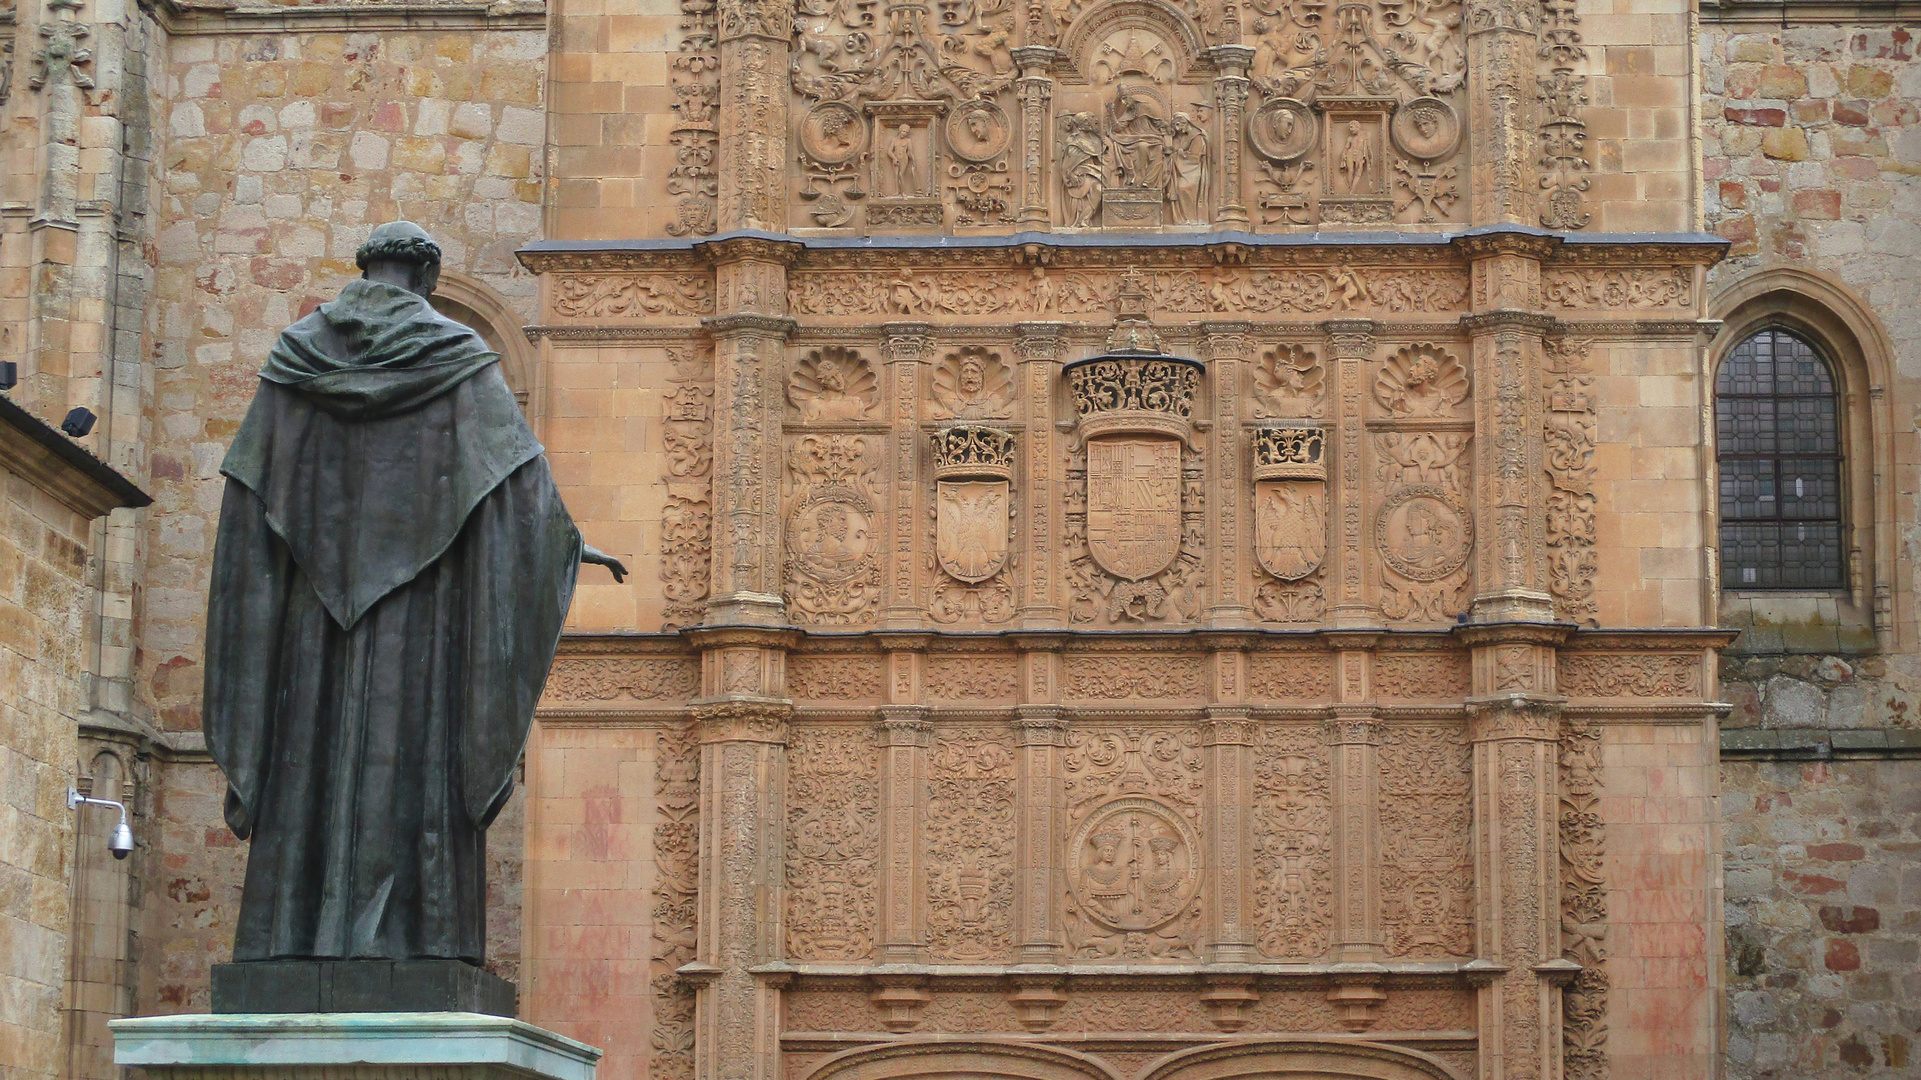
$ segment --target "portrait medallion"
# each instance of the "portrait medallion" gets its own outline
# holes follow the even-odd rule
[[[1436,581],[1459,569],[1466,562],[1473,542],[1473,520],[1466,506],[1448,489],[1434,484],[1414,484],[1395,490],[1383,503],[1376,516],[1376,542],[1383,558],[1396,573],[1415,581]]]
[[[1068,854],[1070,887],[1081,909],[1094,920],[1114,930],[1133,932],[1151,930],[1172,920],[1186,909],[1199,884],[1198,835],[1179,813],[1155,799],[1135,797],[1114,800],[1095,809],[1072,835]]]

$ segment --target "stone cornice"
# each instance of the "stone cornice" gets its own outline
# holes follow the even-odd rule
[[[548,24],[545,0],[498,0],[492,3],[435,2],[325,3],[298,6],[141,0],[140,7],[150,13],[170,36],[392,31],[397,30],[476,30],[511,31],[544,30]]]
[[[0,394],[0,464],[77,513],[91,520],[120,507],[138,508],[150,505],[153,498],[117,471],[49,425],[37,418],[8,398]]]

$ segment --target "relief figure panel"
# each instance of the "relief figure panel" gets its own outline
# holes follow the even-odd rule
[[[841,725],[796,725],[790,729],[787,757],[789,805],[786,844],[786,954],[794,959],[855,960],[871,957],[875,946],[875,927],[879,919],[877,867],[880,846],[878,753],[867,728]]]
[[[1199,803],[1205,768],[1197,731],[1190,729],[1122,728],[1073,731],[1064,757],[1069,826],[1062,853],[1067,882],[1065,927],[1069,953],[1077,958],[1195,959],[1201,927]]]

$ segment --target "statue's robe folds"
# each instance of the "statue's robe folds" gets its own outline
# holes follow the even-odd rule
[[[480,962],[485,944],[485,830],[504,804],[574,589],[583,544],[492,353],[472,330],[437,314],[419,295],[364,279],[284,332],[262,372],[259,390],[222,468],[226,481],[210,591],[203,723],[210,751],[227,776],[226,820],[251,846],[233,956],[238,961],[289,958],[457,958]]]

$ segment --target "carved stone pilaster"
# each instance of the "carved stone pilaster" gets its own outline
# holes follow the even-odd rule
[[[1019,777],[1019,840],[1017,844],[1016,927],[1018,958],[1021,963],[1058,963],[1062,957],[1058,912],[1063,883],[1058,839],[1067,825],[1061,759],[1067,728],[1058,705],[1024,705],[1019,708],[1015,722]],[[1058,654],[1027,654],[1025,663],[1058,664]]]
[[[1339,963],[1378,963],[1383,957],[1383,938],[1380,925],[1377,846],[1379,793],[1377,751],[1382,726],[1368,705],[1336,705],[1336,716],[1326,722],[1324,733],[1329,749],[1329,764],[1332,781],[1334,850],[1336,854],[1334,960]],[[1352,654],[1359,663],[1366,663],[1366,653]],[[1355,1019],[1349,999],[1350,1020]]]
[[[1476,622],[1553,619],[1553,606],[1546,579],[1546,479],[1542,459],[1542,402],[1540,393],[1544,330],[1552,323],[1547,317],[1518,312],[1499,312],[1465,319],[1471,338],[1476,426],[1474,475],[1479,488],[1476,504],[1476,595],[1471,609]]]
[[[719,231],[754,229],[785,232],[789,45],[793,13],[792,0],[726,0],[718,5],[720,88],[718,118],[719,146]]]
[[[1242,568],[1245,562],[1247,529],[1241,520],[1248,506],[1248,491],[1242,475],[1246,464],[1241,450],[1240,393],[1246,368],[1254,350],[1250,324],[1242,322],[1208,322],[1201,324],[1214,387],[1213,477],[1207,503],[1214,515],[1213,560],[1213,603],[1207,617],[1211,626],[1237,627],[1251,625],[1255,617],[1247,595],[1248,584]]]
[[[1537,0],[1478,0],[1467,9],[1469,86],[1468,129],[1471,134],[1472,220],[1474,224],[1534,224],[1537,183],[1535,113],[1537,75]]]
[[[714,525],[712,595],[707,617],[710,624],[748,623],[775,625],[785,622],[781,575],[779,505],[780,443],[783,400],[781,389],[784,343],[794,324],[790,319],[748,314],[718,316],[705,322],[715,341]]]
[[[1230,228],[1245,228],[1249,221],[1243,190],[1242,147],[1243,116],[1250,83],[1246,73],[1255,51],[1251,46],[1221,45],[1209,50],[1218,71],[1215,80],[1215,101],[1220,119],[1218,142],[1221,148],[1221,182],[1215,221],[1219,226]],[[1225,21],[1238,32],[1238,17],[1231,17]]]
[[[1333,411],[1338,421],[1339,438],[1331,480],[1331,501],[1338,509],[1338,535],[1330,550],[1331,560],[1329,618],[1334,626],[1365,626],[1379,623],[1379,615],[1366,594],[1367,573],[1363,554],[1364,500],[1366,496],[1364,453],[1365,433],[1364,405],[1370,364],[1376,347],[1377,324],[1366,320],[1331,320],[1322,324],[1335,383]]]
[[[1023,323],[1018,325],[1015,349],[1020,359],[1027,412],[1026,438],[1025,561],[1025,593],[1020,614],[1021,625],[1030,629],[1065,626],[1066,612],[1060,579],[1061,555],[1058,549],[1063,532],[1063,509],[1054,495],[1055,475],[1059,467],[1060,445],[1055,420],[1055,379],[1064,343],[1062,323]]]
[[[1012,50],[1012,57],[1022,72],[1018,87],[1022,110],[1021,208],[1019,218],[1022,224],[1046,225],[1049,218],[1046,182],[1046,140],[1049,105],[1053,90],[1053,78],[1047,73],[1059,51],[1049,47],[1030,45]]]
[[[1259,729],[1244,705],[1216,705],[1209,708],[1202,735],[1210,780],[1204,804],[1205,828],[1211,849],[1207,862],[1210,879],[1205,888],[1215,901],[1211,908],[1213,924],[1206,958],[1215,963],[1246,963],[1255,961],[1251,927],[1252,884],[1244,856],[1252,844],[1249,823],[1252,801],[1251,759]],[[1223,1013],[1230,1021],[1241,1014],[1234,1009]]]
[[[1559,1004],[1555,982],[1561,977],[1557,827],[1558,703],[1514,697],[1469,702],[1469,731],[1473,744],[1473,797],[1475,801],[1476,957],[1505,969],[1479,990],[1480,1076],[1489,1080],[1545,1080],[1559,1072],[1548,1065],[1558,1050]]]
[[[680,972],[698,984],[693,1070],[696,1080],[774,1080],[778,1073],[777,1047],[780,985],[756,976],[752,969],[779,958],[783,929],[784,840],[786,723],[792,706],[783,700],[698,701],[691,709],[701,746],[700,789],[700,905],[696,959]]]
[[[876,735],[882,746],[881,801],[884,816],[881,846],[882,865],[881,904],[883,913],[882,960],[887,963],[917,963],[926,960],[925,935],[917,885],[921,878],[917,839],[917,814],[926,772],[926,755],[933,731],[922,706],[886,706]]]
[[[919,481],[918,459],[920,446],[918,419],[922,389],[922,368],[933,347],[929,325],[918,323],[890,323],[883,325],[881,352],[887,367],[894,419],[888,436],[893,488],[891,564],[884,626],[891,629],[911,629],[924,623],[924,608],[916,596],[917,572],[923,561],[921,503],[922,485]]]

